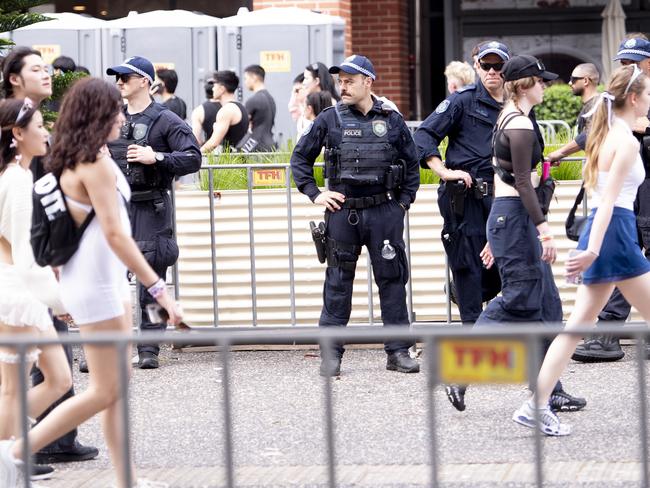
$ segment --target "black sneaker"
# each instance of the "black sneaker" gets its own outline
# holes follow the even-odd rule
[[[53,467],[46,465],[36,464],[32,464],[31,469],[31,473],[30,478],[32,481],[45,480],[49,479],[54,471]]]
[[[619,338],[605,335],[593,337],[584,341],[583,343],[578,345],[572,357],[573,360],[583,362],[607,362],[621,360],[625,354],[621,348]]]
[[[573,412],[581,410],[586,406],[587,402],[584,398],[572,396],[563,390],[552,393],[549,402],[551,409],[555,412]]]
[[[448,398],[452,405],[459,411],[464,411],[466,407],[464,399],[465,394],[467,389],[467,385],[459,385],[453,384],[451,385],[445,385],[445,390]]]
[[[418,362],[411,358],[407,350],[402,350],[389,354],[387,357],[386,369],[392,371],[396,371],[404,373],[418,373],[420,370],[420,366]]]
[[[140,352],[139,355],[138,367],[141,369],[159,369],[159,362],[158,355],[154,353],[148,352]]]
[[[49,452],[39,451],[35,456],[35,461],[40,464],[51,463],[62,463],[79,462],[91,460],[97,457],[99,453],[98,449],[96,447],[83,445],[77,441],[75,441],[74,445],[65,451]]]
[[[79,362],[78,368],[80,373],[89,373],[88,364],[86,360],[85,359],[81,359]]]

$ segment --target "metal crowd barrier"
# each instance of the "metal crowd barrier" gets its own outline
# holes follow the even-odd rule
[[[292,225],[292,187],[291,168],[288,163],[264,163],[208,165],[205,158],[200,171],[208,171],[208,191],[210,223],[211,266],[213,297],[213,315],[214,327],[219,327],[218,272],[216,249],[215,201],[214,193],[215,189],[214,171],[245,169],[247,182],[249,250],[252,310],[252,326],[258,326],[257,305],[257,281],[255,257],[256,253],[254,225],[253,181],[253,172],[258,169],[278,169],[284,172],[285,178],[285,183],[288,255],[290,314],[289,322],[292,326],[296,326],[296,299],[294,269],[294,241]],[[412,260],[411,251],[409,213],[405,215],[404,228],[404,236],[409,274],[409,280],[406,286],[407,290],[407,308],[412,321],[417,320],[413,308],[413,293],[411,275]],[[367,255],[367,283],[368,313],[370,324],[374,325],[374,308],[372,286],[373,281],[372,268],[369,255]],[[446,323],[452,323],[452,305],[450,293],[451,272],[445,255],[445,279]],[[175,293],[179,297],[178,268],[174,266],[173,270]],[[278,153],[258,153],[247,157],[277,157]],[[582,207],[583,216],[588,214],[587,194],[584,196]],[[584,161],[584,158],[566,158],[561,161]],[[323,167],[323,163],[316,163],[314,167]],[[174,232],[176,227],[174,222]]]
[[[402,327],[375,327],[327,328],[307,327],[274,329],[220,330],[209,329],[205,331],[189,333],[166,332],[133,335],[101,333],[83,339],[76,334],[52,339],[39,339],[21,335],[0,336],[0,346],[15,348],[20,356],[20,411],[22,428],[25,486],[30,487],[29,477],[31,461],[28,432],[30,428],[27,400],[28,381],[26,363],[26,354],[29,347],[59,344],[71,344],[114,345],[121,352],[120,371],[120,389],[122,414],[122,443],[125,471],[119,474],[128,486],[133,486],[129,467],[131,460],[127,346],[131,344],[157,342],[162,343],[218,345],[222,369],[222,414],[224,433],[223,456],[227,488],[235,488],[237,484],[234,456],[235,445],[232,428],[231,369],[231,346],[258,344],[319,344],[322,350],[328,351],[336,340],[351,343],[379,343],[387,339],[414,340],[424,344],[423,368],[427,377],[427,416],[429,429],[428,448],[430,459],[430,487],[438,487],[440,470],[437,448],[437,433],[439,429],[434,398],[434,389],[442,380],[449,381],[449,371],[453,371],[454,365],[441,360],[444,345],[466,344],[492,340],[499,344],[515,340],[527,353],[515,356],[526,366],[522,377],[533,390],[536,383],[541,341],[557,334],[586,335],[594,331],[592,327],[585,327],[569,332],[539,324],[511,325],[504,327],[453,328],[447,327],[434,327],[427,323],[427,327],[406,328]],[[650,488],[648,433],[647,417],[648,413],[646,375],[644,364],[644,341],[650,338],[650,330],[644,326],[626,326],[626,332],[636,338],[636,366],[638,386],[640,463],[642,468],[641,480],[644,488]],[[327,487],[333,488],[337,486],[335,427],[331,378],[325,377],[323,381],[324,416],[327,472]],[[544,480],[542,435],[538,429],[533,429],[535,461],[535,485],[542,488]],[[620,326],[609,326],[598,329],[605,334],[620,334]]]

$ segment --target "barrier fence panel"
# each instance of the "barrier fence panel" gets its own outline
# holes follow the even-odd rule
[[[248,234],[246,245],[248,252],[246,256],[247,290],[241,288],[236,300],[249,299],[251,304],[247,306],[251,324],[256,325],[267,323],[269,313],[276,313],[279,318],[275,319],[278,323],[288,323],[293,326],[305,321],[301,311],[305,306],[298,302],[300,292],[301,300],[305,300],[305,280],[310,280],[309,286],[314,286],[311,276],[306,278],[305,272],[320,268],[309,265],[305,270],[304,234],[299,235],[298,243],[301,247],[301,253],[296,255],[296,243],[293,225],[302,219],[305,211],[304,202],[295,203],[291,174],[291,166],[287,163],[250,163],[244,164],[203,165],[201,170],[207,177],[209,216],[210,247],[209,251],[211,279],[211,290],[212,326],[221,326],[223,301],[219,300],[224,289],[234,285],[225,278],[234,274],[232,253],[243,250],[239,237]],[[423,304],[427,307],[422,320],[429,320],[431,307],[445,307],[435,312],[438,319],[450,323],[458,320],[456,308],[452,306],[451,297],[452,288],[448,263],[436,231],[429,238],[436,250],[426,252],[441,256],[440,264],[427,262],[427,267],[432,267],[433,274],[429,273],[427,279],[422,274],[423,261],[413,261],[413,251],[422,254],[423,229],[421,216],[422,208],[415,204],[416,213],[417,245],[414,251],[412,247],[413,213],[406,213],[404,221],[404,237],[409,275],[409,279],[406,285],[408,313],[412,322],[418,321]],[[222,238],[223,231],[234,233],[235,227],[239,222],[221,213],[217,214],[216,203],[222,203],[222,199],[216,199],[217,177],[225,171],[241,171],[246,180],[245,189],[245,203],[242,209],[245,214],[241,219],[242,224],[247,223],[246,230],[237,228],[239,233],[232,248],[226,249],[227,241]],[[376,286],[373,282],[371,261],[366,253],[366,258],[359,263],[357,275],[362,272],[365,264],[367,285],[366,302],[368,313],[365,323],[375,324],[375,314]],[[270,259],[268,251],[286,243],[286,268],[278,267],[276,263],[274,269],[268,269],[264,263]],[[436,290],[432,292],[437,295],[444,287],[447,291],[437,300],[422,302],[422,288],[416,283],[414,291],[414,277],[421,283],[426,279],[435,282]],[[263,179],[258,178],[261,173],[278,175],[277,181],[282,183],[273,185],[284,190],[274,195],[272,200]],[[179,273],[178,266],[173,268],[174,282],[177,297],[183,295],[183,270]],[[279,286],[270,292],[271,276],[272,272],[286,274],[286,280],[281,280],[279,284],[287,287],[285,293]],[[552,226],[562,225],[566,214],[553,207],[551,211]],[[265,222],[269,214],[270,202],[274,203],[272,220],[280,226],[271,230]],[[280,241],[277,233],[285,224],[287,228],[284,240]],[[220,249],[226,253],[230,262],[221,264],[216,262],[222,258]],[[288,313],[284,317],[284,309],[279,309],[279,301],[286,300]],[[236,224],[219,230],[220,220]],[[588,203],[586,195],[583,202],[583,216],[588,214]],[[567,191],[563,189],[561,181],[558,187],[563,195],[563,203],[567,198]],[[270,312],[269,300],[276,302],[275,312]],[[582,161],[584,158],[568,158],[563,161]],[[179,220],[179,226],[184,230],[188,223]],[[176,202],[183,199],[177,191],[175,198]],[[438,209],[428,207],[435,217]],[[559,233],[565,229],[561,228],[553,231],[562,239]],[[233,198],[239,198],[228,194],[227,199],[231,203]],[[260,318],[260,309],[265,314],[265,318]],[[424,189],[425,194],[430,194],[431,189]],[[260,241],[264,247],[260,256]],[[191,268],[190,272],[197,274],[196,268]],[[278,213],[281,208],[286,217]],[[315,259],[315,253],[311,252],[310,257]],[[432,229],[436,229],[438,224],[432,224]],[[322,163],[317,163],[315,167],[322,167]],[[302,275],[297,282],[297,273]],[[257,190],[261,183],[264,188]],[[296,257],[300,260],[297,268]],[[418,300],[417,305],[414,299],[417,295]],[[293,210],[298,207],[298,214]],[[185,258],[182,253],[181,262]],[[556,266],[562,266],[559,261]],[[355,305],[352,309],[358,311]],[[220,272],[224,273],[223,279]],[[258,197],[257,191],[261,192]]]
[[[488,383],[527,383],[534,390],[542,340],[561,334],[584,336],[594,331],[592,327],[585,327],[569,331],[535,324],[459,329],[427,324],[427,327],[369,327],[347,328],[289,327],[278,330],[268,330],[251,327],[245,330],[210,330],[188,333],[167,332],[127,335],[120,333],[101,333],[88,337],[73,335],[46,339],[20,335],[0,335],[0,347],[17,349],[22,366],[26,365],[27,348],[66,344],[76,345],[83,344],[114,346],[118,351],[122,422],[121,423],[124,473],[116,473],[131,487],[130,412],[128,398],[128,351],[131,344],[146,343],[202,344],[219,346],[219,357],[222,368],[223,458],[227,488],[235,488],[237,484],[234,456],[236,445],[233,436],[231,353],[231,346],[258,344],[319,344],[324,352],[331,351],[334,342],[340,341],[350,344],[367,344],[395,340],[414,340],[425,344],[427,349],[423,366],[427,373],[426,412],[429,428],[429,438],[425,440],[429,452],[430,474],[430,486],[439,487],[438,433],[441,427],[437,425],[434,395],[435,388],[443,382]],[[626,326],[626,331],[637,339],[636,367],[638,383],[641,481],[643,487],[649,488],[648,458],[647,393],[644,359],[644,345],[650,335],[650,330],[644,326]],[[335,488],[337,483],[336,462],[336,431],[331,378],[325,377],[323,381],[323,414],[328,487]],[[24,434],[23,454],[25,461],[23,468],[27,474],[30,468],[29,428],[27,394],[29,385],[26,366],[20,369],[20,419]],[[542,436],[539,429],[533,429],[535,486],[542,488],[544,480]],[[604,334],[620,334],[620,326],[603,326],[600,332]],[[29,476],[26,476],[25,486],[30,487]],[[536,408],[536,420],[539,424],[539,412]]]

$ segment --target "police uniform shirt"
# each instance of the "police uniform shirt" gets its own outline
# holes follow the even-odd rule
[[[342,139],[342,130],[339,125],[337,115],[334,107],[328,107],[319,114],[312,124],[308,126],[294,149],[291,158],[291,165],[294,180],[300,192],[306,195],[313,201],[321,193],[313,176],[313,164],[324,146],[331,147],[338,147]],[[388,130],[388,140],[397,152],[396,158],[405,161],[404,177],[400,187],[398,201],[407,207],[414,201],[420,181],[419,174],[419,167],[415,146],[410,133],[401,115],[397,112],[389,110],[387,118]],[[372,120],[384,110],[382,102],[373,97],[373,106],[365,116],[353,106],[349,106],[352,114],[361,120]],[[342,184],[330,189],[343,193],[347,196],[362,196],[362,192],[368,188]]]
[[[426,160],[435,156],[443,159],[438,147],[444,138],[448,136],[448,144],[446,152],[445,163],[449,169],[467,171],[475,177],[480,177],[492,181],[493,171],[491,166],[492,144],[492,132],[502,105],[493,98],[478,80],[476,84],[467,85],[444,100],[423,122],[416,131],[414,137],[422,167],[428,169]]]
[[[160,152],[164,154],[163,160],[154,164],[162,176],[165,188],[170,188],[173,178],[197,172],[201,167],[202,157],[198,143],[188,124],[179,118],[175,113],[168,109],[163,111],[151,127],[148,137],[148,145],[152,147],[154,152]],[[137,118],[138,114],[128,114],[125,107],[125,113],[128,121]]]

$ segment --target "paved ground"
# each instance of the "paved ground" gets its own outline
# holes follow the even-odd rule
[[[319,358],[311,351],[258,352],[236,352],[233,356],[233,393],[236,476],[236,487],[326,487],[325,450],[321,402],[323,382],[318,375]],[[430,486],[429,435],[427,424],[427,391],[425,374],[405,375],[384,370],[385,355],[380,350],[354,350],[346,352],[341,378],[333,382],[336,427],[337,487],[401,488]],[[217,353],[183,353],[164,350],[159,371],[134,371],[131,400],[134,449],[139,475],[167,482],[175,488],[224,486],[220,367]],[[566,390],[586,396],[590,403],[583,412],[563,415],[573,423],[575,433],[569,437],[544,439],[546,487],[641,487],[638,405],[633,347],[626,347],[626,358],[616,363],[588,365],[572,362],[564,380]],[[478,386],[470,389],[467,396],[468,409],[463,414],[452,409],[440,387],[435,390],[441,487],[532,487],[534,453],[531,432],[509,421],[513,411],[527,395],[524,386]],[[80,428],[81,441],[101,447],[98,460],[77,465],[60,465],[54,479],[39,483],[46,487],[111,487],[112,475],[97,419]],[[88,376],[75,373],[75,383],[81,391]]]

